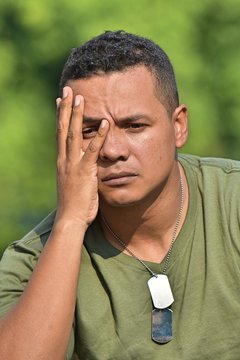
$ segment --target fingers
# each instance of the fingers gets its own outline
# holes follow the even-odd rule
[[[96,163],[99,155],[99,153],[107,135],[109,128],[109,122],[105,119],[103,119],[99,127],[97,134],[94,138],[89,144],[83,157],[83,160],[89,163]]]
[[[57,105],[57,140],[58,156],[61,158],[66,158],[67,156],[67,146],[66,146],[69,127],[71,119],[72,109],[72,104],[73,96],[72,89],[69,87],[64,87],[63,91],[63,95],[62,99],[58,98],[56,101]]]
[[[70,87],[67,86],[63,88],[63,97],[56,100],[57,108],[57,136],[58,158],[60,161],[66,159],[80,159],[82,156],[82,144],[83,140],[82,135],[82,128],[84,104],[84,98],[80,95],[76,95],[73,104],[73,93]],[[109,127],[109,122],[105,119],[103,119],[100,125],[96,136],[89,144],[83,158],[83,162],[96,163],[99,155],[100,150],[105,140]]]
[[[81,153],[82,147],[82,124],[84,105],[84,99],[81,95],[77,95],[74,100],[74,104],[73,106],[71,119],[68,130],[67,139],[67,155],[70,159],[76,157],[74,158],[78,158]]]

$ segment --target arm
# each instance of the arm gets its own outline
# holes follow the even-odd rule
[[[72,109],[73,96],[71,88],[65,87],[63,99],[57,99],[58,114],[57,119],[57,136],[58,148],[57,171],[57,186],[58,196],[57,211],[53,229],[24,292],[12,309],[0,322],[0,352],[2,360],[42,359],[40,360],[64,359],[65,357],[73,321],[79,271],[81,260],[81,252],[85,231],[96,216],[98,208],[97,177],[97,160],[99,152],[104,141],[108,130],[108,122],[103,120],[98,132],[84,154],[82,147],[82,132],[83,98],[78,94],[75,99],[75,105]]]

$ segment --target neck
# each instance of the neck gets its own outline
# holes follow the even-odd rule
[[[159,262],[165,257],[170,248],[181,205],[181,196],[180,173],[183,181],[184,190],[184,197],[182,213],[175,236],[177,236],[183,224],[187,212],[188,200],[187,184],[184,172],[180,165],[176,165],[175,171],[165,184],[162,190],[154,200],[143,202],[137,205],[126,207],[111,207],[101,202],[100,210],[106,221],[115,234],[140,258],[146,261]],[[127,252],[102,222],[104,233],[108,241],[115,247],[122,251]]]

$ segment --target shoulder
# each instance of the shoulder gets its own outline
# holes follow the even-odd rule
[[[3,259],[11,253],[26,253],[32,256],[37,258],[41,252],[43,247],[45,244],[48,238],[52,228],[55,216],[56,211],[54,210],[35,227],[28,233],[24,237],[19,240],[15,241],[8,246],[3,255]]]
[[[191,155],[184,155],[179,155],[179,160],[183,167],[185,171],[186,175],[189,180],[193,175],[200,186],[205,186],[221,188],[228,188],[232,186],[239,189],[240,185],[240,161],[230,159],[205,157],[205,158],[200,157]]]
[[[240,161],[229,159],[224,158],[208,157],[201,157],[193,155],[179,154],[179,160],[181,164],[182,164],[184,168],[186,167],[196,171],[204,171],[212,173],[217,172],[215,173],[236,174],[238,177],[240,174]]]
[[[188,182],[190,188],[197,188],[197,192],[200,193],[203,201],[210,206],[215,203],[216,206],[220,206],[222,210],[232,214],[237,214],[238,221],[240,221],[240,202],[239,198],[240,184],[240,161],[230,159],[218,158],[212,158],[208,157],[204,158],[191,155],[183,155],[179,155],[179,160],[184,169]]]

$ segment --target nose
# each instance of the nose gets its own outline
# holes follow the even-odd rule
[[[129,156],[129,148],[127,138],[125,133],[124,135],[124,129],[120,129],[116,127],[113,129],[110,128],[99,154],[99,158],[103,161],[108,162],[106,161],[113,162],[120,160],[125,161]]]

